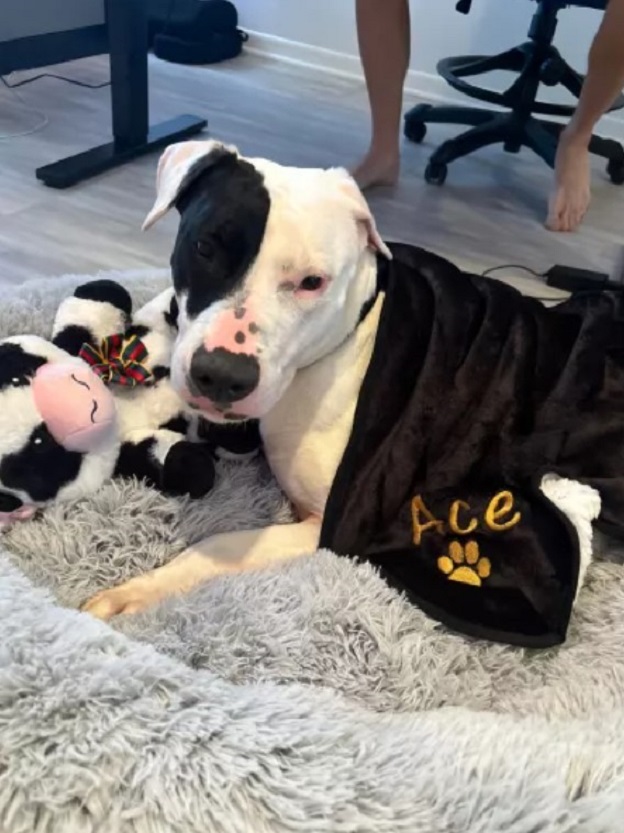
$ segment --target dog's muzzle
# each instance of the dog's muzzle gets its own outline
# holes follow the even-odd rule
[[[216,405],[233,403],[244,399],[252,393],[258,385],[260,377],[260,368],[257,358],[251,355],[231,352],[221,347],[208,351],[202,345],[193,354],[189,370],[189,389],[193,395],[204,397]]]

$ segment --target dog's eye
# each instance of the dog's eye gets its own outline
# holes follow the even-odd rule
[[[305,292],[313,292],[317,291],[322,288],[325,282],[324,278],[320,276],[307,276],[298,284],[298,289]]]
[[[195,248],[200,256],[205,258],[209,258],[213,256],[214,250],[213,244],[207,241],[198,240],[195,244]]]

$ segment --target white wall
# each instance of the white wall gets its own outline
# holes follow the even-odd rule
[[[0,0],[0,42],[26,37],[65,31],[88,26],[103,24],[105,20],[104,0]]]
[[[412,70],[434,73],[438,58],[451,55],[489,53],[500,51],[523,40],[536,5],[529,0],[474,0],[469,16],[456,13],[454,0],[411,0],[412,28]],[[242,26],[253,30],[336,51],[357,55],[353,0],[237,0]],[[571,8],[561,12],[557,43],[564,56],[580,70],[584,70],[588,48],[599,20],[599,11]],[[387,0],[378,0],[381,7]]]
[[[424,93],[445,94],[446,86],[435,77],[436,62],[442,57],[466,54],[494,54],[525,40],[535,4],[529,0],[474,0],[471,12],[466,16],[455,11],[455,0],[411,0],[412,34],[412,56],[408,87]],[[346,56],[343,61],[336,61],[336,66],[357,71],[357,45],[354,15],[355,0],[235,0],[243,28],[314,47],[320,47]],[[600,12],[588,9],[568,8],[561,11],[555,43],[565,58],[580,72],[585,72],[589,47],[600,20]],[[605,132],[624,136],[624,121],[618,117],[618,124],[612,118],[604,124]],[[572,103],[566,91],[554,92],[546,89],[542,97]],[[304,50],[301,54],[313,61],[313,50]],[[381,7],[387,0],[378,0]]]

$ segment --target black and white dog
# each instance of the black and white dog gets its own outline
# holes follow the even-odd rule
[[[317,549],[324,505],[349,434],[360,383],[370,358],[381,300],[368,318],[366,328],[357,327],[363,309],[376,292],[376,251],[389,255],[359,189],[345,172],[285,168],[269,161],[241,158],[235,149],[212,142],[187,142],[166,149],[157,172],[157,199],[143,226],[148,228],[175,205],[182,216],[171,260],[174,286],[178,300],[180,336],[173,353],[172,382],[185,398],[215,421],[262,417],[263,445],[273,472],[299,511],[300,523],[216,536],[173,561],[157,574],[138,577],[125,585],[99,594],[84,608],[102,619],[150,603],[224,571],[258,567]]]
[[[499,283],[468,279],[446,262],[410,247],[388,247],[380,237],[366,201],[346,170],[291,169],[263,159],[245,159],[233,148],[214,142],[189,142],[169,147],[160,160],[157,177],[157,199],[143,226],[149,227],[174,206],[181,217],[171,261],[174,287],[179,307],[179,336],[173,352],[172,381],[180,395],[215,423],[259,419],[268,462],[299,515],[298,523],[218,535],[198,544],[155,572],[98,594],[84,608],[102,619],[141,608],[213,576],[262,567],[315,550],[320,543],[356,556],[365,552],[349,549],[373,534],[370,524],[387,526],[377,536],[379,565],[385,552],[401,585],[408,585],[395,544],[390,545],[386,517],[391,508],[404,534],[409,519],[410,546],[431,540],[431,551],[419,568],[437,595],[473,585],[498,584],[520,567],[506,565],[497,579],[495,557],[479,557],[508,534],[507,550],[522,553],[535,536],[535,564],[542,564],[543,547],[555,549],[573,529],[578,559],[543,570],[545,583],[558,580],[565,605],[570,607],[591,556],[591,523],[601,511],[595,482],[580,476],[553,437],[555,414],[567,413],[543,394],[547,381],[520,413],[515,403],[522,399],[529,366],[519,355],[529,353],[541,381],[541,340],[534,340],[547,325],[546,311]],[[359,501],[369,504],[365,518],[355,502],[337,527],[335,509],[332,525],[340,531],[320,537],[322,525],[339,466],[356,460],[359,442],[371,461],[383,446],[387,459],[363,473]],[[394,391],[406,387],[410,361],[414,368],[414,421],[399,443],[391,439],[401,421],[382,427],[384,411],[392,412]],[[427,334],[426,345],[406,342],[403,368],[381,395],[367,379],[372,365],[379,380],[385,373],[382,349],[393,343],[392,326],[397,343]],[[417,424],[421,437],[444,431],[444,441],[417,452],[414,437]],[[624,472],[621,435],[596,476],[600,478],[616,457]],[[537,489],[520,488],[524,482],[514,467],[527,459]],[[411,313],[401,313],[400,292],[420,293]],[[411,314],[411,325],[398,318],[384,320],[391,295],[397,314]],[[422,471],[428,471],[426,499],[413,486]],[[499,481],[482,460],[497,460],[506,476]],[[482,433],[466,441],[466,413]],[[544,505],[558,514],[556,535],[543,513]],[[484,321],[488,322],[487,353],[477,338]],[[481,475],[470,480],[470,501],[460,487],[477,469]],[[490,374],[470,400],[469,384]],[[421,463],[404,469],[405,456],[419,454]],[[340,496],[344,506],[355,500],[356,487]],[[466,447],[475,459],[459,466]],[[458,492],[445,481],[453,469]],[[465,294],[451,305],[445,300],[461,290]],[[457,537],[443,553],[444,535]],[[349,523],[361,532],[342,535]],[[396,355],[388,351],[388,374]],[[539,449],[526,441],[540,436]],[[386,272],[393,278],[389,289],[384,283]],[[522,447],[514,441],[524,430]],[[513,321],[504,309],[515,309]]]

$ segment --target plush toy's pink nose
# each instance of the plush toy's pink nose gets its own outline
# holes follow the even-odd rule
[[[112,395],[101,380],[85,365],[69,363],[44,364],[36,373],[32,385],[35,404],[45,424],[55,440],[68,450],[83,452],[91,451],[108,442],[114,437],[116,426],[116,409]]]
[[[0,529],[2,529],[17,521],[26,520],[32,517],[37,510],[36,506],[32,505],[25,505],[11,512],[0,512]]]

